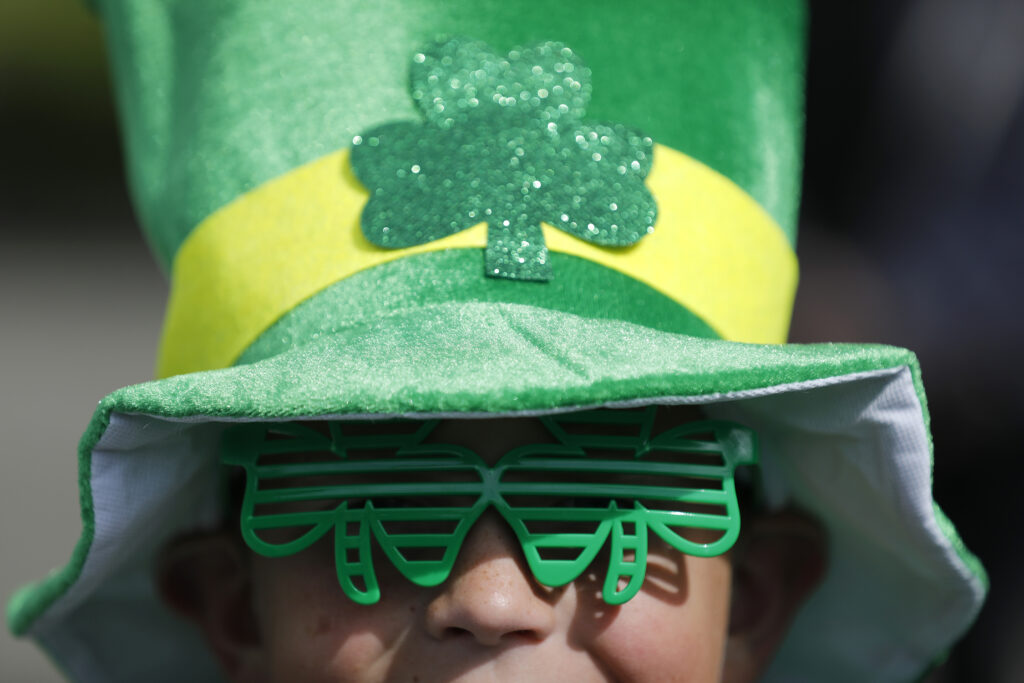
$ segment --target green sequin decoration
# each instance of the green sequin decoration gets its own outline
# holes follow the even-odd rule
[[[362,231],[372,243],[387,248],[404,248],[440,239],[485,221],[488,226],[485,275],[522,280],[547,281],[553,273],[540,225],[542,221],[589,242],[608,247],[629,246],[653,230],[657,205],[643,182],[652,164],[653,140],[625,126],[587,123],[581,120],[591,95],[590,72],[569,47],[553,42],[510,51],[506,57],[497,56],[484,42],[454,39],[433,45],[414,56],[411,69],[412,97],[426,118],[426,123],[399,122],[382,125],[354,138],[351,159],[353,171],[372,194],[362,214]]]

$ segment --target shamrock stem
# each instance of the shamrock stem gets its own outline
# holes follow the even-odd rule
[[[531,219],[523,213],[516,218],[507,220],[493,219],[488,224],[488,240],[485,259],[485,275],[493,277],[521,280],[548,281],[553,276],[548,252],[539,222]]]

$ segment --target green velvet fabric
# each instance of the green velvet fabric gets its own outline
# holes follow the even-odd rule
[[[241,356],[238,363],[249,363],[275,355],[312,339],[337,332],[353,324],[406,310],[452,302],[488,302],[532,305],[596,319],[619,319],[658,330],[708,338],[719,337],[703,320],[665,295],[621,273],[578,257],[556,253],[550,254],[555,277],[546,283],[525,283],[502,279],[481,277],[484,257],[480,249],[459,249],[413,255],[360,272],[329,287],[287,313],[257,339]]]
[[[107,32],[136,206],[159,261],[167,267],[182,240],[206,216],[238,195],[301,164],[348,145],[353,136],[389,120],[419,120],[408,90],[408,63],[414,52],[439,34],[462,35],[486,41],[499,50],[546,40],[560,40],[574,49],[592,70],[593,98],[587,110],[590,120],[632,125],[660,143],[681,150],[730,177],[763,205],[794,242],[801,159],[805,6],[801,0],[651,0],[640,4],[606,0],[539,3],[526,0],[382,0],[372,3],[349,0],[207,2],[95,0]]]
[[[714,395],[916,363],[911,352],[890,347],[866,345],[751,345],[666,333],[615,320],[596,320],[530,306],[486,303],[450,303],[424,306],[360,322],[254,364],[175,377],[122,389],[108,397],[100,408],[181,417],[196,415],[215,416],[281,417],[330,414],[489,413],[532,411],[665,397]]]

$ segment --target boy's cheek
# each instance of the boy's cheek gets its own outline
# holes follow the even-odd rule
[[[731,569],[727,558],[696,558],[678,555],[678,560],[666,555],[649,556],[649,573],[655,575],[633,599],[619,608],[604,606],[610,610],[606,618],[580,622],[580,632],[584,639],[589,639],[588,650],[620,679],[640,682],[671,681],[704,682],[720,680],[727,633],[731,586]]]
[[[393,661],[406,639],[419,643],[425,637],[410,630],[421,621],[418,610],[425,609],[422,590],[402,580],[386,561],[375,563],[383,590],[380,602],[370,606],[354,605],[339,588],[329,552],[321,558],[321,547],[289,557],[273,559],[253,558],[254,603],[261,627],[267,669],[271,681],[314,683],[343,680],[386,680],[388,672],[407,663]],[[728,616],[731,573],[727,558],[700,559],[652,548],[648,560],[648,578],[639,594],[622,606],[607,605],[600,597],[603,570],[576,582],[574,607],[559,637],[568,640],[574,650],[584,650],[605,671],[620,679],[641,683],[669,681],[713,682],[719,681]]]
[[[375,673],[384,674],[389,667],[390,654],[408,626],[408,612],[405,619],[389,602],[403,598],[399,595],[383,596],[377,605],[362,606],[352,603],[339,587],[332,564],[318,561],[315,554],[300,553],[296,556],[269,560],[257,557],[254,561],[253,583],[257,615],[261,625],[262,643],[268,668],[272,673],[271,680],[306,682],[373,679]]]

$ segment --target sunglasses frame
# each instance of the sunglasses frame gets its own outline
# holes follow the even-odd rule
[[[731,548],[740,534],[740,513],[734,476],[736,467],[759,462],[755,432],[734,422],[711,420],[686,423],[652,436],[655,407],[631,410],[602,410],[563,414],[539,418],[558,443],[531,444],[510,450],[491,467],[470,449],[457,445],[424,442],[439,421],[425,421],[409,433],[345,434],[343,421],[328,421],[328,435],[299,423],[249,423],[229,428],[223,443],[221,463],[244,468],[246,480],[240,515],[241,536],[254,552],[267,557],[284,557],[306,549],[334,528],[334,557],[338,582],[347,596],[358,604],[376,604],[382,595],[374,568],[371,537],[399,572],[416,585],[427,587],[445,582],[468,532],[487,507],[493,507],[512,528],[535,580],[546,586],[562,586],[578,578],[611,540],[601,597],[609,604],[624,604],[641,589],[646,570],[649,531],[680,552],[699,557],[718,556]],[[382,475],[394,472],[424,474],[423,480],[261,489],[260,483],[292,478]],[[455,525],[446,533],[394,533],[385,528],[388,523],[415,523],[427,520]],[[259,464],[260,456],[329,451],[337,457],[326,461]],[[531,531],[530,522],[596,523],[596,529],[588,533]],[[257,505],[305,505],[338,500],[336,506],[257,515]],[[308,526],[300,536],[284,542],[268,542],[258,532]],[[690,540],[674,529],[709,529],[722,534],[709,543]],[[402,553],[403,548],[444,548],[440,559],[414,559]],[[422,505],[424,499],[475,496],[471,506]],[[698,462],[644,461],[652,453],[698,456]],[[687,486],[639,484],[636,480],[653,476],[686,480]],[[475,473],[480,481],[430,480],[453,472]],[[546,549],[579,550],[575,558],[544,558]],[[349,452],[390,451],[379,459],[349,459]],[[415,500],[416,505],[374,505],[374,501]],[[614,459],[592,457],[596,452],[632,454]],[[579,474],[582,481],[550,481],[546,478],[565,478],[566,473]],[[508,497],[533,499],[528,506],[512,506]],[[513,472],[516,478],[536,477],[539,481],[504,481]],[[638,433],[606,434],[608,426]],[[608,501],[602,506],[581,504],[595,498]],[[595,477],[611,477],[611,481],[586,481]],[[271,431],[286,438],[266,439]]]

